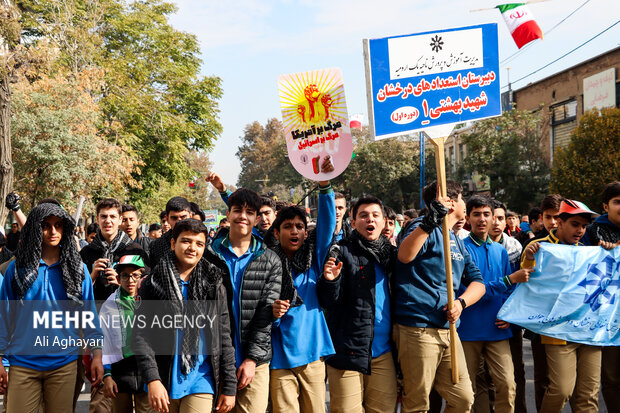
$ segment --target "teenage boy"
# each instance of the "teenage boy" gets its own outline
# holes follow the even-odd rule
[[[462,198],[462,187],[454,181],[447,181],[447,198],[437,199],[438,187],[436,182],[424,188],[423,197],[428,210],[424,216],[415,220],[413,224],[407,226],[398,250],[395,274],[393,309],[394,327],[394,336],[404,380],[403,412],[427,411],[429,407],[429,394],[433,386],[447,402],[447,412],[468,412],[474,398],[463,352],[460,340],[456,337],[457,354],[450,354],[449,322],[457,322],[463,309],[477,302],[485,293],[484,280],[461,241],[451,230],[449,235],[453,275],[453,286],[446,286],[445,264],[443,251],[442,220],[448,219],[448,229],[465,216],[465,204]],[[462,283],[467,287],[461,296],[457,296],[452,309],[447,309],[447,287],[458,291]],[[451,379],[450,364],[451,357],[458,357],[459,366],[459,384],[453,384]]]
[[[160,259],[166,255],[167,255],[170,250],[172,235],[172,231],[177,222],[191,217],[191,206],[187,199],[182,197],[177,196],[171,198],[166,204],[164,215],[162,222],[162,230],[164,221],[168,226],[169,230],[163,231],[163,235],[158,239],[151,243],[149,251],[151,268],[153,268],[158,264]]]
[[[100,201],[96,207],[97,220],[99,227],[97,234],[93,241],[81,250],[80,254],[84,263],[91,272],[91,277],[94,287],[95,300],[105,301],[119,286],[118,275],[112,266],[122,255],[141,255],[144,260],[148,259],[146,252],[136,243],[132,241],[126,233],[119,229],[122,222],[122,205],[115,199],[107,198]]]
[[[30,213],[22,232],[22,244],[16,254],[16,260],[10,264],[0,289],[0,344],[0,355],[7,355],[11,366],[8,376],[0,361],[0,387],[5,388],[10,381],[7,411],[12,412],[36,413],[43,400],[46,411],[57,412],[73,411],[74,389],[76,385],[78,350],[74,345],[62,346],[54,341],[86,339],[93,356],[91,371],[96,387],[102,379],[103,371],[101,352],[103,340],[94,303],[93,286],[86,267],[81,261],[73,235],[75,225],[73,219],[59,205],[44,203],[35,207]],[[41,310],[45,313],[63,308],[80,314],[74,314],[81,320],[90,315],[92,321],[79,326],[72,324],[68,327],[57,329],[39,328],[32,331],[32,310]],[[37,301],[36,309],[28,306],[29,301]],[[18,306],[9,306],[12,301]],[[38,347],[36,339],[40,339]]]
[[[522,245],[513,237],[506,235],[504,231],[507,224],[507,210],[505,206],[502,202],[496,200],[492,200],[493,206],[493,211],[492,215],[493,219],[491,226],[488,230],[488,234],[493,242],[499,243],[508,253],[511,267],[513,271],[517,271],[520,267],[520,259],[522,251]]]
[[[150,276],[145,279],[138,294],[147,303],[137,311],[145,308],[156,309],[148,305],[149,300],[157,300],[164,303],[156,305],[167,310],[153,315],[153,320],[163,314],[189,320],[183,327],[159,329],[149,328],[148,314],[145,328],[139,324],[132,343],[143,380],[148,384],[148,396],[150,407],[158,412],[228,412],[234,407],[236,386],[234,350],[232,343],[227,299],[221,271],[214,265],[202,259],[206,247],[207,229],[200,221],[191,218],[176,222],[172,231],[171,250],[162,257]],[[170,347],[165,354],[157,351],[162,343]]]
[[[605,213],[597,218],[587,229],[583,240],[585,245],[600,245],[604,243],[608,243],[607,248],[611,248],[614,245],[620,245],[620,181],[610,183],[606,186],[602,194],[603,206]],[[602,368],[601,377],[602,391],[605,402],[609,411],[620,405],[620,347],[616,346],[602,347]]]
[[[506,213],[506,226],[505,231],[509,236],[514,237],[521,231],[519,224],[519,217],[517,213],[513,211],[508,210]]]
[[[331,244],[336,224],[334,195],[329,181],[319,182],[319,199],[317,225],[314,231],[307,233],[306,213],[302,208],[295,206],[286,207],[280,211],[272,226],[273,232],[278,242],[272,249],[280,258],[282,265],[282,291],[279,299],[274,304],[274,317],[278,318],[272,329],[273,357],[270,366],[270,393],[274,413],[325,413],[325,365],[322,358],[335,353],[327,323],[317,297],[317,284]]]
[[[524,331],[524,337],[530,339],[534,368],[534,378],[535,400],[537,411],[540,411],[543,397],[549,384],[547,364],[547,358],[545,352],[545,347],[541,341],[541,336],[526,329]],[[544,197],[541,202],[542,220],[543,228],[537,233],[535,238],[531,239],[524,248],[521,258],[521,266],[523,269],[523,261],[525,257],[525,248],[530,244],[537,241],[557,243],[558,241],[557,237],[549,235],[553,230],[557,228],[557,223],[559,219],[559,210],[563,198],[557,194],[551,194]]]
[[[258,235],[264,242],[267,248],[271,248],[277,244],[277,240],[270,229],[277,215],[277,203],[271,198],[264,196],[260,196],[261,205],[259,210],[255,228],[253,230],[255,235]],[[223,202],[228,206],[229,204],[229,196],[233,193],[229,190],[227,190],[220,176],[215,173],[210,173],[205,180],[213,185],[218,191]]]
[[[395,248],[382,233],[385,224],[384,207],[378,198],[368,196],[358,199],[352,210],[352,225],[354,229],[349,238],[342,240],[335,249],[335,256],[328,259],[318,287],[322,306],[327,310],[330,330],[337,354],[327,360],[330,395],[330,408],[333,413],[356,412],[395,412],[397,393],[396,373],[393,357],[394,348],[391,338],[391,280],[394,272]]]
[[[233,411],[264,413],[267,407],[269,390],[269,363],[272,357],[271,330],[273,319],[272,309],[274,301],[280,297],[282,269],[279,257],[273,251],[268,250],[260,237],[252,233],[261,204],[260,196],[254,191],[242,188],[237,190],[227,198],[228,204],[227,218],[230,223],[230,229],[221,229],[205,253],[205,258],[214,263],[225,272],[223,281],[227,291],[229,310],[233,332],[238,383],[237,401]]]
[[[334,233],[333,241],[337,242],[344,238],[347,238],[351,233],[351,227],[348,223],[344,222],[344,218],[346,214],[347,210],[347,203],[344,194],[337,192],[335,195],[336,223],[336,227]]]
[[[144,383],[139,373],[137,364],[131,344],[133,330],[132,325],[129,321],[117,321],[134,319],[138,283],[145,272],[145,263],[140,255],[127,255],[122,257],[114,267],[119,276],[120,286],[106,301],[103,305],[100,312],[100,319],[107,321],[102,323],[102,327],[104,335],[103,358],[104,368],[103,392],[106,397],[112,399],[112,412],[117,413],[132,413],[135,405],[135,413],[148,413],[150,408],[147,394],[144,390]]]
[[[95,222],[90,224],[89,224],[86,229],[86,233],[85,240],[87,243],[91,243],[97,235],[97,233],[99,229],[99,225]]]
[[[500,244],[493,241],[488,234],[494,220],[494,204],[491,199],[480,196],[472,196],[467,203],[467,221],[471,227],[471,232],[464,241],[464,245],[483,276],[486,288],[485,296],[474,306],[467,308],[462,312],[458,331],[463,347],[473,390],[476,394],[476,377],[483,357],[496,390],[495,409],[496,413],[513,412],[516,389],[509,339],[512,335],[509,324],[496,318],[497,314],[504,302],[512,285],[529,280],[530,269],[523,269],[513,272],[506,249]]]
[[[140,220],[137,209],[133,205],[127,204],[122,205],[122,223],[120,229],[126,233],[132,241],[138,243],[145,252],[148,252],[152,239],[143,235],[139,228],[140,226]]]
[[[515,237],[524,248],[527,245],[531,239],[536,238],[537,236],[543,229],[542,210],[538,207],[533,207],[528,213],[528,221],[529,219],[528,229],[522,231]]]
[[[549,383],[544,395],[539,412],[548,413],[561,412],[566,402],[570,399],[573,410],[581,413],[598,412],[598,398],[601,370],[601,347],[574,343],[545,336],[541,336],[541,341],[545,348]],[[539,250],[541,242],[549,242],[557,244],[576,245],[582,245],[579,241],[583,236],[592,217],[595,213],[582,203],[574,200],[563,200],[560,206],[556,229],[552,229],[546,238],[531,242],[525,249],[522,264],[522,268],[535,268],[535,254]]]
[[[383,227],[382,235],[386,237],[394,246],[396,245],[395,240],[394,233],[396,225],[396,214],[394,210],[388,206],[384,206],[385,222],[384,229]]]
[[[520,259],[522,251],[522,246],[517,239],[504,234],[504,229],[506,225],[506,206],[501,202],[493,199],[493,223],[489,232],[489,236],[493,242],[501,244],[507,251],[512,271],[513,272],[517,271],[520,267]],[[520,412],[526,411],[525,388],[526,381],[525,376],[525,367],[523,361],[523,328],[513,324],[509,326],[513,336],[509,338],[509,340],[514,370],[514,377],[516,384],[515,411]],[[517,237],[524,233],[520,232]],[[539,224],[542,226],[542,219]]]
[[[149,225],[149,234],[148,232],[149,238],[153,241],[161,237],[162,235],[161,225],[156,223]]]

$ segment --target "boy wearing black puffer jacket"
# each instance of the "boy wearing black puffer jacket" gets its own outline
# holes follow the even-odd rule
[[[382,233],[385,223],[384,206],[378,198],[367,196],[359,199],[352,210],[352,225],[354,229],[350,237],[341,241],[335,251],[335,256],[328,259],[317,287],[320,303],[326,310],[328,323],[336,354],[326,360],[330,392],[330,408],[333,413],[357,411],[374,412],[390,412],[395,410],[397,395],[396,373],[392,352],[394,348],[391,338],[390,281],[393,273],[397,250]]]

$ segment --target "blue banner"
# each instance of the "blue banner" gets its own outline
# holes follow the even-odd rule
[[[572,342],[603,346],[616,346],[620,345],[620,258],[620,246],[608,251],[600,247],[582,247],[541,243],[541,247],[536,256],[536,265],[528,283],[519,284],[498,313],[498,318],[521,326],[540,334]]]
[[[374,125],[375,139],[386,138],[437,125],[455,123],[501,115],[497,24],[485,24],[474,26],[408,35],[365,40],[366,73],[368,89],[370,125]]]

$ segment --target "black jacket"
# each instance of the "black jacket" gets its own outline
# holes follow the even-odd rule
[[[212,243],[205,249],[204,258],[213,263],[224,272],[223,282],[227,292],[230,318],[233,334],[239,334],[242,347],[242,352],[244,359],[248,358],[254,361],[259,365],[269,362],[272,358],[271,331],[273,319],[273,303],[280,296],[282,272],[281,262],[278,256],[273,251],[266,249],[264,243],[254,237],[258,245],[252,257],[243,274],[240,297],[241,305],[241,318],[238,326],[234,319],[232,304],[233,295],[231,275],[221,251],[227,247],[223,241],[227,240],[228,230],[222,229]]]
[[[164,315],[174,314],[172,308],[159,301],[153,301],[151,305],[147,301],[155,299],[150,274],[143,281],[138,293],[143,301],[142,305],[136,308],[136,319],[140,320],[144,316],[145,323],[137,322],[132,333],[132,347],[144,384],[156,380],[161,380],[166,389],[170,389],[175,339],[175,329],[153,327],[153,315],[157,315],[160,321]],[[215,395],[214,400],[218,398],[219,394],[230,395],[235,395],[237,384],[236,375],[235,352],[231,339],[230,322],[225,288],[220,277],[217,282],[214,296],[208,299],[215,304],[210,309],[209,319],[215,318],[217,324],[215,328],[210,331],[214,334],[207,334],[210,354],[209,358],[213,374]],[[204,265],[213,266],[206,261]]]
[[[150,243],[149,249],[149,253],[151,268],[154,268],[159,262],[163,256],[171,250],[172,229],[165,233],[159,238]]]
[[[344,239],[331,251],[330,256],[336,255],[336,259],[343,262],[343,267],[339,276],[334,281],[328,281],[322,276],[318,279],[317,290],[319,302],[326,311],[326,318],[336,354],[325,360],[327,364],[337,369],[358,371],[364,374],[371,374],[372,346],[374,335],[375,309],[375,260],[372,255],[360,247],[350,239]],[[396,256],[396,249],[393,248],[389,266],[384,269],[390,295],[392,286],[391,282]]]
[[[138,229],[136,237],[135,242],[139,244],[145,252],[149,253],[150,246],[151,244],[154,240],[148,237],[143,234]],[[147,264],[148,266],[148,263],[144,263]]]
[[[108,285],[106,278],[101,274],[93,283],[93,288],[95,300],[100,301],[106,300],[117,288],[115,285]],[[103,257],[103,252],[95,247],[93,243],[90,243],[79,252],[90,273],[92,273],[94,262]],[[114,261],[118,262],[123,255],[140,255],[146,264],[148,261],[148,255],[139,244],[134,242],[118,250],[114,254]]]

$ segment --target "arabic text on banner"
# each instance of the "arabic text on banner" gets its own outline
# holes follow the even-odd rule
[[[498,313],[498,318],[524,327],[539,334],[578,343],[605,346],[620,346],[620,246],[608,251],[600,247],[571,246],[541,243],[541,247],[536,256],[536,267],[528,283],[519,284]]]

